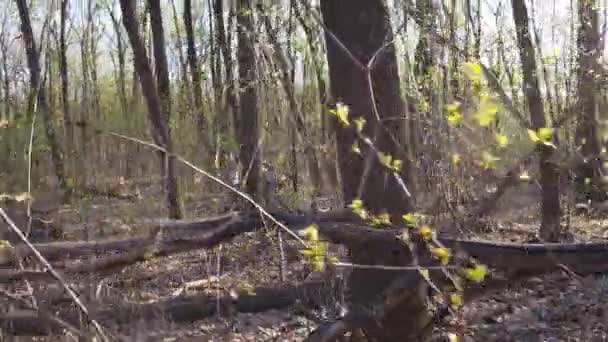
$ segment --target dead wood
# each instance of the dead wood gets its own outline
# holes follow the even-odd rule
[[[278,288],[263,287],[257,288],[252,291],[243,291],[223,296],[218,300],[215,296],[199,295],[178,297],[154,303],[138,304],[125,304],[112,308],[107,308],[91,313],[94,318],[105,326],[128,323],[140,320],[148,320],[161,319],[173,322],[186,322],[199,320],[216,314],[219,301],[219,307],[222,315],[231,315],[237,313],[256,313],[274,309],[282,309],[298,303],[306,305],[314,304],[320,290],[325,285],[321,282],[312,282],[299,285],[294,285]],[[40,315],[35,310],[19,310],[0,315],[0,329],[10,335],[45,335],[61,333],[63,328],[55,321]],[[76,312],[68,312],[63,315],[62,320],[78,326],[78,320]]]
[[[260,228],[265,224],[257,212],[235,212],[226,215],[198,220],[160,221],[147,221],[147,225],[156,225],[161,228],[156,239],[140,238],[91,242],[58,242],[33,245],[50,261],[68,257],[89,256],[111,252],[121,252],[118,254],[104,255],[94,259],[65,263],[61,271],[68,273],[76,273],[100,271],[109,271],[151,258],[164,256],[197,249],[211,248],[244,233]],[[440,235],[439,240],[447,246],[476,258],[481,262],[491,267],[512,272],[531,272],[557,268],[563,265],[578,273],[601,272],[608,270],[608,243],[538,244],[527,244],[458,240]],[[318,215],[301,215],[282,212],[274,213],[277,218],[287,224],[294,232],[314,222],[318,224],[321,235],[336,244],[342,244],[350,248],[359,248],[391,250],[395,253],[401,253],[405,247],[398,237],[401,230],[371,228],[360,222],[356,222],[352,214],[343,211],[325,213]],[[0,265],[8,266],[15,257],[25,257],[31,254],[24,246],[18,245],[12,251],[12,257],[0,256]],[[448,231],[448,229],[439,227],[438,231]]]

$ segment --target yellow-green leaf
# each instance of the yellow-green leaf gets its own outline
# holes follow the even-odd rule
[[[464,301],[461,294],[456,293],[452,293],[449,297],[450,303],[452,306],[458,308],[462,306],[464,302]]]
[[[553,134],[553,130],[552,128],[542,127],[544,128],[540,128],[536,131],[529,129],[528,130],[528,135],[532,142],[537,143],[541,143],[550,146],[554,146],[551,141],[551,139]]]
[[[450,250],[447,248],[439,247],[435,247],[431,249],[431,252],[435,258],[436,258],[440,261],[442,265],[447,265],[449,262],[451,254]]]
[[[352,209],[359,209],[363,207],[363,203],[362,200],[358,199],[353,199],[350,205],[348,206]]]
[[[372,225],[390,225],[391,223],[390,216],[387,212],[383,212],[383,213],[371,217],[371,221]]]
[[[504,147],[508,145],[508,137],[505,135],[497,133],[496,136],[496,140],[498,144],[500,147]]]
[[[301,234],[306,240],[311,241],[317,241],[319,240],[318,227],[316,224],[311,224],[303,230],[302,229]]]
[[[451,162],[455,165],[459,163],[461,161],[462,157],[458,154],[453,154],[451,157]]]
[[[352,146],[351,145],[351,150],[355,153],[360,155],[361,153],[361,152],[358,142],[354,142]]]
[[[465,277],[470,280],[476,282],[480,282],[484,280],[486,275],[487,275],[487,267],[482,264],[478,264],[471,268],[465,268]]]
[[[420,227],[418,231],[419,235],[425,240],[428,240],[432,238],[433,233],[431,228],[427,225],[424,225]]]
[[[353,120],[356,128],[358,132],[361,132],[363,129],[365,125],[366,121],[363,117],[356,118],[358,119]]]
[[[462,114],[461,114],[457,112],[453,112],[448,114],[447,119],[450,124],[455,125],[459,123],[462,119],[463,118]]]
[[[544,142],[548,141],[552,137],[553,133],[553,128],[543,127],[538,129],[538,137]]]
[[[392,167],[391,167],[394,171],[399,172],[400,172],[403,166],[403,161],[398,159],[394,159],[392,163]]]
[[[463,71],[472,82],[478,83],[481,81],[482,71],[481,64],[477,63],[473,63],[469,62],[464,64]]]
[[[499,104],[494,100],[488,96],[482,96],[478,111],[473,117],[477,120],[480,126],[486,127],[496,121],[496,114],[499,109]]]
[[[403,215],[402,214],[402,218],[408,226],[415,226],[417,221],[417,220],[414,214],[410,213],[408,213]]]
[[[342,103],[337,103],[336,106],[335,114],[343,126],[348,126],[349,124],[348,117],[349,113],[349,109],[347,105],[345,105]]]
[[[392,161],[393,159],[391,155],[386,154],[382,152],[378,152],[378,157],[381,163],[388,168],[392,168]]]

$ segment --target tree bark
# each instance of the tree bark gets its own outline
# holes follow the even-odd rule
[[[229,125],[230,117],[227,109],[231,110],[234,127],[239,114],[237,93],[235,86],[232,53],[232,39],[229,33],[227,35],[224,20],[224,9],[222,0],[214,0],[214,5],[213,7],[217,38],[217,43],[222,52],[225,75],[225,84],[224,88],[225,94],[225,104],[222,104],[225,113],[217,113],[215,120],[215,124],[217,128],[216,165],[219,167],[225,167],[227,157],[226,152],[226,142],[231,134]],[[232,21],[230,18],[227,25],[230,29]],[[235,130],[234,135],[238,134]]]
[[[383,0],[323,0],[320,5],[327,30],[325,34],[332,96],[349,106],[352,120],[361,115],[366,121],[364,135],[375,136],[375,132],[380,131],[373,143],[379,150],[405,162],[402,177],[407,181],[407,160],[403,157],[405,153],[390,136],[403,137],[403,120],[389,120],[404,112],[404,105],[400,95],[400,85],[396,54],[394,45],[389,45],[379,52],[371,74],[371,93],[366,70],[349,58],[328,33],[332,32],[362,65],[366,65],[385,43],[393,40],[388,11]],[[351,147],[356,140],[355,131],[336,126],[339,168],[342,179],[342,190],[347,203],[359,197],[372,213],[388,212],[396,221],[401,214],[411,211],[413,204],[392,176],[370,155],[374,152],[367,148],[361,148],[361,156],[352,153]],[[425,305],[426,284],[417,279],[418,275],[411,275],[416,284],[398,305],[385,316],[382,323],[391,341],[427,340],[432,329],[429,313]],[[396,279],[395,273],[378,270],[355,270],[350,275],[351,301],[355,304],[368,304]],[[407,251],[396,252],[378,248],[354,248],[350,250],[352,262],[362,264],[389,265],[409,264],[411,261]],[[367,160],[372,163],[368,176],[364,175]],[[374,115],[376,105],[382,123]],[[364,183],[359,191],[360,181]]]
[[[258,142],[258,120],[256,83],[257,77],[256,62],[254,45],[253,8],[249,0],[238,0],[237,5],[237,21],[238,49],[237,53],[240,96],[239,103],[239,114],[235,124],[235,130],[239,144],[239,158],[243,171],[243,179],[245,183],[245,187],[248,193],[253,196],[257,196],[258,188],[258,182],[260,176]]]
[[[195,44],[194,32],[192,16],[192,7],[191,0],[184,0],[183,19],[186,33],[187,45],[187,59],[190,69],[191,76],[194,95],[195,115],[199,140],[203,145],[203,147],[207,149],[210,145],[208,136],[209,136],[208,126],[203,107],[203,102],[201,78]],[[207,154],[211,151],[204,151]]]
[[[65,174],[62,149],[58,141],[52,119],[52,115],[49,110],[44,87],[41,84],[41,72],[39,54],[35,41],[31,24],[28,6],[25,0],[16,0],[19,15],[21,22],[21,31],[27,57],[27,63],[30,74],[30,101],[28,101],[28,112],[33,113],[34,106],[33,97],[37,97],[38,108],[44,121],[46,137],[48,141],[55,173],[59,184],[59,187],[67,192],[68,189]]]
[[[583,162],[578,166],[577,175],[577,183],[586,200],[590,200],[594,202],[600,202],[606,200],[606,193],[601,179],[602,171],[602,160],[600,139],[598,135],[597,90],[599,85],[596,79],[598,72],[598,58],[601,54],[600,37],[598,23],[597,0],[579,0],[578,7],[579,27],[577,41],[578,63],[577,75],[578,109],[579,114],[576,131],[576,144],[581,147],[581,151]],[[586,182],[587,178],[591,183]]]
[[[170,218],[175,219],[181,218],[181,209],[178,201],[179,197],[175,169],[175,158],[170,156],[172,149],[168,121],[169,113],[163,113],[162,99],[159,93],[166,95],[167,88],[161,88],[157,89],[156,84],[145,49],[144,43],[139,34],[139,25],[135,13],[134,3],[128,0],[121,0],[122,20],[130,40],[134,56],[134,62],[148,109],[148,117],[151,123],[152,136],[156,144],[166,150],[159,152],[163,187],[166,198]],[[161,17],[159,12],[152,14],[155,10],[160,10],[160,6],[155,7],[153,2],[159,5],[158,0],[149,0],[151,6],[150,13],[153,26],[160,25],[156,28],[154,44],[162,44],[162,52],[156,52],[164,54],[164,39],[162,35],[162,21],[158,21]],[[162,56],[155,55],[157,63],[162,62]],[[167,72],[165,59],[165,70]],[[155,51],[161,48],[157,47]]]
[[[538,80],[535,52],[532,43],[529,30],[529,22],[527,9],[524,0],[512,0],[512,6],[520,58],[522,64],[524,93],[527,100],[533,129],[537,130],[546,127],[546,120]],[[539,144],[539,155],[540,182],[542,189],[542,200],[541,209],[542,221],[540,229],[540,237],[546,241],[558,241],[560,234],[560,215],[559,190],[559,175],[558,166],[550,160],[553,153],[553,147],[543,144]]]
[[[66,31],[67,10],[68,4],[68,0],[61,0],[60,23],[60,49],[59,53],[60,57],[60,70],[61,80],[62,102],[63,110],[64,128],[66,132],[67,148],[68,150],[72,148],[73,138],[73,124],[69,106],[69,81],[68,77],[67,54]]]

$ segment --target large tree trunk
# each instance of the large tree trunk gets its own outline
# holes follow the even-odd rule
[[[577,171],[578,183],[587,200],[596,201],[606,201],[606,193],[601,180],[602,168],[600,141],[598,134],[597,92],[598,86],[596,79],[598,71],[598,58],[601,54],[600,37],[598,23],[597,1],[591,0],[578,0],[579,27],[577,40],[578,66],[577,74],[578,82],[577,87],[578,97],[578,120],[576,132],[576,144],[581,147],[582,162]],[[589,178],[590,183],[584,181]]]
[[[376,136],[374,144],[379,150],[405,161],[405,153],[390,136],[401,139],[404,129],[402,120],[390,120],[404,112],[404,105],[401,98],[398,68],[394,45],[389,45],[379,53],[371,74],[374,94],[370,93],[367,72],[350,59],[326,31],[327,55],[329,66],[331,89],[336,101],[349,105],[352,118],[363,115],[367,123],[363,133],[369,136]],[[414,205],[397,183],[373,157],[369,158],[374,151],[361,147],[362,157],[351,152],[351,147],[357,138],[353,130],[337,127],[338,159],[344,197],[347,203],[359,197],[370,211],[376,213],[386,211],[396,220],[401,214],[409,212]],[[383,0],[323,0],[321,4],[323,18],[329,32],[333,33],[364,66],[370,59],[385,43],[393,40],[389,16]],[[416,279],[419,275],[411,274],[416,284],[398,305],[384,316],[382,324],[391,341],[414,341],[427,340],[432,329],[429,313],[425,304],[425,284]],[[354,269],[349,277],[352,304],[368,303],[395,280],[397,274],[380,270],[366,270]],[[362,246],[350,251],[353,262],[360,264],[391,265],[402,265],[412,263],[402,250],[380,250]],[[369,174],[365,175],[365,165],[368,160],[372,163]],[[372,94],[382,123],[376,119]],[[401,176],[408,182],[407,173],[407,161]],[[360,181],[364,181],[359,192]]]
[[[239,114],[235,124],[235,130],[239,144],[239,158],[243,171],[243,178],[248,193],[253,196],[257,196],[259,175],[259,152],[257,147],[258,143],[257,101],[256,82],[257,78],[255,52],[253,44],[255,31],[253,27],[253,9],[249,0],[238,0],[237,13],[237,17],[238,49],[237,53],[240,96]]]
[[[533,129],[537,130],[546,127],[546,120],[538,80],[535,52],[532,43],[529,30],[529,22],[527,9],[524,0],[512,0],[512,6],[523,73],[524,92],[529,108]],[[542,189],[542,220],[540,230],[540,237],[546,241],[558,241],[560,234],[560,214],[559,191],[559,173],[558,166],[550,160],[553,153],[553,147],[542,144],[539,146],[540,152],[539,168],[540,172],[540,182]]]
[[[31,93],[30,100],[37,96],[38,109],[42,115],[45,126],[45,131],[51,153],[51,157],[54,167],[55,174],[61,189],[66,191],[66,195],[68,189],[65,174],[62,149],[58,141],[52,119],[52,115],[49,110],[44,87],[40,85],[41,79],[41,70],[40,66],[39,53],[35,43],[27,4],[25,0],[16,0],[21,24],[21,30],[27,57],[27,63],[30,74],[30,89]],[[28,101],[28,112],[32,114],[34,107],[34,101]]]
[[[167,101],[168,80],[168,74],[164,75],[158,77],[167,79],[158,82],[167,82],[167,84],[157,87],[146,52],[144,44],[139,34],[139,27],[135,12],[134,3],[129,0],[120,0],[122,12],[123,24],[127,32],[133,50],[135,67],[140,80],[141,86],[147,105],[152,131],[152,136],[156,144],[168,151],[159,153],[160,157],[163,187],[165,194],[169,211],[169,217],[173,219],[181,218],[181,210],[178,200],[178,190],[175,172],[175,158],[169,156],[172,150],[168,121],[169,113],[164,111],[168,103],[163,104],[160,93]],[[154,32],[155,54],[157,65],[164,61],[164,72],[167,72],[166,63],[166,56],[164,59],[164,42],[159,0],[149,0],[151,20]]]

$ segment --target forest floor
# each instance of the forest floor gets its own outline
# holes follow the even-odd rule
[[[603,300],[608,294],[608,278],[601,276],[579,277],[562,271],[527,280],[467,304],[463,313],[466,324],[466,341],[608,341],[608,301]],[[231,290],[264,286],[281,286],[276,234],[266,231],[259,231],[240,236],[218,248],[184,253],[136,264],[108,277],[86,276],[78,280],[81,293],[96,293],[94,301],[99,305],[118,302],[147,303],[187,294],[227,295]],[[198,321],[186,323],[173,323],[161,318],[144,320],[110,328],[135,341],[302,341],[316,326],[316,322],[307,318],[328,316],[317,308],[295,312],[293,308],[252,314],[238,313],[223,313]],[[54,220],[66,227],[74,227],[66,232],[69,239],[96,238],[114,238],[146,234],[134,230],[132,222],[158,217],[161,201],[122,201],[96,198],[76,207],[64,207]],[[537,230],[533,215],[527,216],[520,211],[517,217],[503,218],[493,225],[498,228],[475,234],[475,238],[508,241],[525,241]],[[608,228],[608,218],[573,217],[570,222],[571,230],[576,240],[585,241],[603,239]],[[193,198],[186,206],[188,217],[206,217],[221,213],[224,209],[225,197],[208,195],[204,198]],[[288,263],[285,277],[287,282],[303,282],[307,272],[304,263],[293,253],[287,256]],[[149,190],[142,198],[161,198],[155,190]],[[83,216],[90,230],[83,233]],[[438,328],[437,341],[445,340]],[[63,337],[44,339],[62,341]]]

